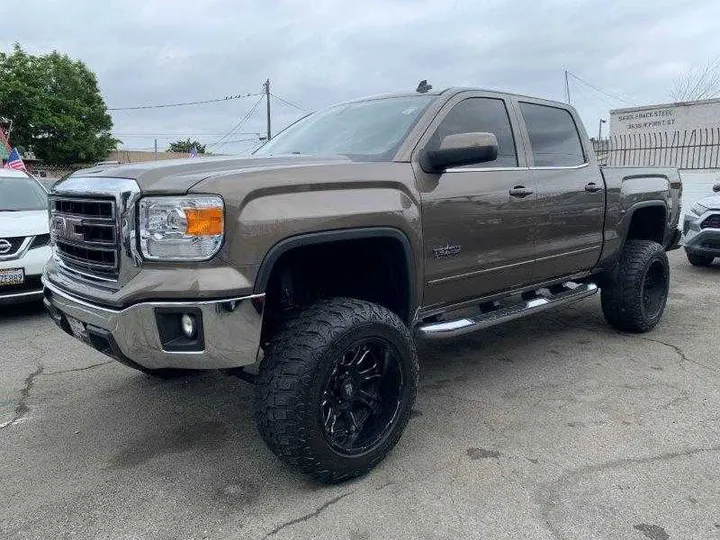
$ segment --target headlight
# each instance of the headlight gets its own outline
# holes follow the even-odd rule
[[[697,215],[698,216],[700,216],[705,213],[708,209],[704,206],[699,203],[695,203],[691,208],[691,212]]]
[[[220,248],[224,237],[224,202],[219,196],[185,196],[181,197],[146,197],[139,201],[139,226],[140,248],[143,256],[149,260],[175,260],[194,261],[207,260],[214,256]]]

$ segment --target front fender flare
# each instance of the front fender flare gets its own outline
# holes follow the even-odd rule
[[[289,251],[300,247],[351,240],[374,238],[391,238],[398,241],[402,245],[408,276],[408,290],[410,297],[408,301],[408,315],[411,320],[418,306],[418,300],[416,296],[415,286],[417,277],[414,259],[410,240],[404,232],[396,228],[390,227],[361,227],[356,228],[321,231],[301,234],[289,237],[278,242],[267,252],[262,261],[255,280],[254,293],[259,294],[265,292],[274,266],[281,256]]]

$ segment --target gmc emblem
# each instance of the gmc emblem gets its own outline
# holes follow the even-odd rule
[[[52,217],[51,226],[51,231],[54,237],[74,241],[84,241],[84,235],[82,231],[82,219],[56,215]]]

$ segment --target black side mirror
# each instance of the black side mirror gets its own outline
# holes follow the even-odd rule
[[[439,173],[451,167],[476,164],[496,160],[498,153],[498,143],[496,137],[493,133],[475,132],[449,135],[443,138],[439,148],[431,150],[424,150],[420,156],[420,164],[424,171],[431,173]]]
[[[715,183],[713,187],[713,191],[717,193],[720,192],[720,182],[716,183]]]

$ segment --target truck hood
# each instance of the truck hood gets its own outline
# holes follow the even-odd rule
[[[707,208],[713,210],[720,210],[720,194],[718,195],[714,195],[706,197],[696,202]]]
[[[0,211],[0,236],[7,238],[25,236],[31,236],[48,233],[49,229],[48,220],[48,212],[45,210],[33,210],[31,211]]]
[[[186,192],[201,181],[214,176],[255,171],[263,171],[290,168],[303,168],[331,164],[350,163],[352,159],[342,156],[319,157],[315,156],[298,156],[229,157],[205,157],[144,162],[133,164],[99,167],[77,171],[70,178],[84,177],[127,178],[135,180],[144,193],[161,194],[174,194]],[[59,182],[52,189],[61,189],[63,182]]]

